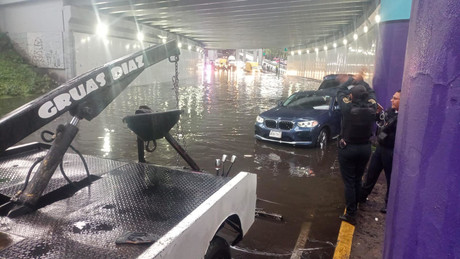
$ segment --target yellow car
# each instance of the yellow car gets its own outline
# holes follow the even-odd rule
[[[227,70],[229,67],[227,59],[221,58],[216,62],[216,68],[222,70]]]
[[[246,62],[244,70],[247,72],[260,72],[260,68],[258,62],[248,62],[250,61]]]

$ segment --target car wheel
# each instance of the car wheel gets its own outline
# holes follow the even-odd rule
[[[325,149],[327,145],[329,136],[327,130],[323,128],[320,132],[317,139],[316,146],[322,149]]]
[[[226,240],[221,237],[217,236],[215,236],[211,241],[210,243],[207,251],[204,258],[207,259],[231,259],[230,247]]]

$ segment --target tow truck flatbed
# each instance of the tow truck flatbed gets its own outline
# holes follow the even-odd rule
[[[0,258],[7,258],[193,258],[202,258],[212,238],[227,217],[238,214],[243,234],[252,224],[255,217],[243,217],[255,209],[255,191],[256,179],[255,175],[243,172],[231,179],[224,177],[217,177],[209,174],[142,163],[133,163],[116,161],[84,155],[90,174],[89,181],[84,166],[77,153],[66,152],[63,159],[65,173],[74,184],[69,184],[57,168],[37,205],[37,210],[17,218],[10,218],[5,215],[0,215]],[[34,162],[48,152],[48,144],[35,143],[15,148],[11,148],[0,155],[0,201],[3,205],[16,193],[22,189],[29,170]],[[154,242],[147,244],[116,244],[116,240],[127,233],[142,233],[154,238]]]

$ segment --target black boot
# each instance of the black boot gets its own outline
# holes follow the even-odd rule
[[[340,220],[345,221],[351,224],[352,225],[356,225],[356,220],[355,216],[347,215],[349,214],[345,214],[340,216],[339,215],[339,219],[342,219]]]

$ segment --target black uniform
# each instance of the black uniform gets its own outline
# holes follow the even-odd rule
[[[391,108],[377,117],[379,128],[377,134],[378,145],[372,157],[364,183],[362,187],[362,191],[360,199],[360,202],[365,202],[367,197],[371,192],[375,185],[379,177],[382,170],[383,169],[385,173],[387,184],[387,190],[385,200],[385,204],[387,204],[391,178],[393,155],[396,131],[398,112]],[[385,212],[385,207],[381,212]]]
[[[349,94],[348,86],[352,85],[353,77],[339,86],[338,99],[342,114],[342,129],[339,141],[339,147],[338,156],[341,174],[345,185],[346,214],[340,218],[353,224],[356,213],[358,200],[362,183],[361,179],[371,153],[371,149],[370,138],[372,134],[372,128],[375,121],[376,108],[375,93],[364,81],[357,84],[364,86],[367,91],[366,97],[358,99],[361,96],[354,95],[351,101],[348,96]]]

